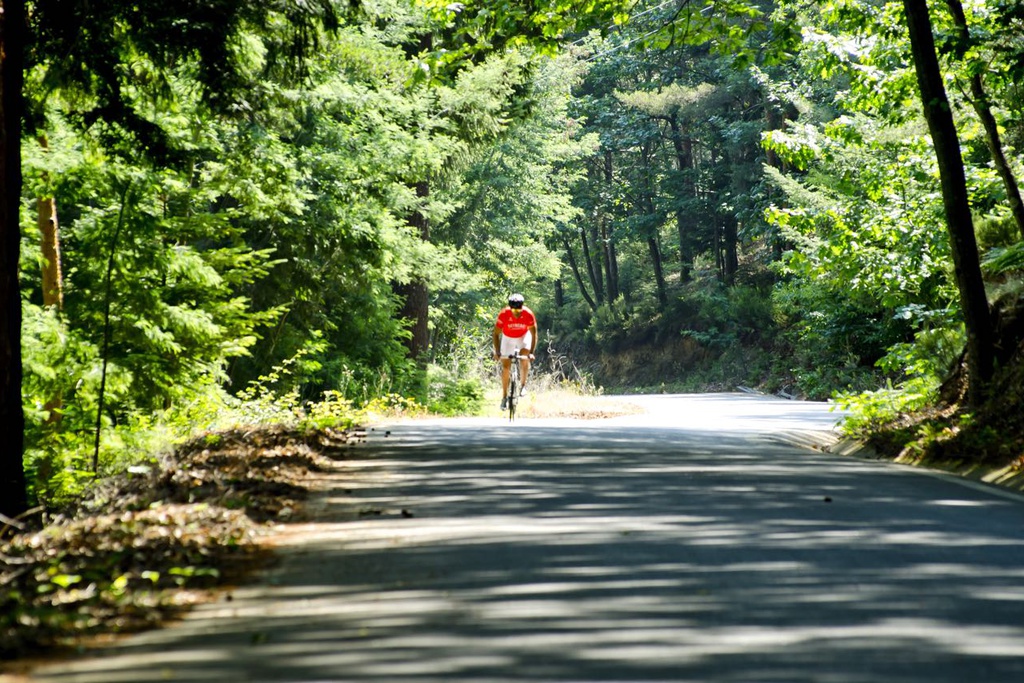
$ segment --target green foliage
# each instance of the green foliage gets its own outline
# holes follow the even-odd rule
[[[94,436],[102,351],[108,338],[105,410],[101,417],[100,468],[106,473],[132,464],[122,454],[175,440],[188,423],[211,424],[236,408],[219,384],[244,385],[302,350],[301,367],[270,393],[254,394],[247,410],[263,420],[270,414],[319,422],[347,412],[346,400],[363,401],[412,383],[413,366],[406,356],[391,285],[406,276],[411,259],[429,259],[405,221],[416,200],[409,181],[436,171],[442,158],[431,136],[443,139],[451,118],[435,117],[436,127],[424,135],[421,126],[435,100],[426,93],[406,90],[407,65],[400,49],[371,39],[353,26],[316,59],[312,91],[280,71],[244,75],[259,82],[247,121],[213,115],[199,103],[194,71],[139,59],[138,69],[159,75],[163,96],[149,100],[146,88],[124,88],[116,105],[146,121],[123,119],[82,131],[73,125],[86,101],[53,97],[45,107],[47,145],[25,144],[26,191],[32,196],[54,196],[60,213],[66,306],[60,316],[38,309],[40,272],[38,232],[24,232],[25,332],[25,401],[29,416],[27,465],[36,499],[53,505],[71,498],[92,476],[88,455]],[[159,164],[132,148],[132,135],[160,145]],[[281,36],[268,28],[248,45]],[[29,88],[42,88],[35,71]]]
[[[238,395],[239,402],[236,409],[243,422],[259,425],[279,424],[294,425],[305,417],[300,391],[303,376],[318,369],[318,362],[307,357],[324,348],[323,342],[315,342],[273,368],[266,374],[250,382]]]
[[[425,407],[429,412],[447,416],[472,415],[479,413],[484,404],[484,388],[480,378],[472,376],[460,376],[436,365],[430,365],[427,370],[428,389]]]
[[[1009,214],[1000,212],[993,215],[979,218],[975,222],[975,228],[979,249],[983,253],[994,248],[1009,248],[1020,242],[1020,235],[1015,222]]]
[[[76,109],[76,119],[84,129],[97,122],[117,128],[109,132],[111,142],[128,140],[157,158],[174,158],[175,146],[171,129],[152,124],[152,105],[171,110],[182,93],[173,82],[184,72],[190,75],[190,87],[185,92],[191,99],[197,93],[205,109],[235,116],[258,109],[266,81],[275,76],[302,78],[302,58],[317,51],[324,29],[336,28],[340,20],[339,5],[331,0],[316,0],[295,4],[262,3],[245,0],[234,2],[199,1],[185,5],[111,0],[100,5],[49,0],[34,1],[26,60],[32,73],[29,107],[38,123],[48,99],[57,94]]]
[[[604,28],[627,21],[629,4],[619,0],[592,0],[584,5],[566,0],[548,0],[520,5],[486,0],[452,3],[441,0],[420,0],[438,29],[430,52],[422,55],[425,72],[432,75],[454,68],[496,49],[528,47],[545,54],[553,54],[566,36],[594,25]]]
[[[907,317],[894,315],[869,299],[852,298],[823,287],[818,283],[797,282],[786,283],[776,290],[774,297],[776,321],[782,330],[778,342],[781,351],[776,372],[783,377],[790,376],[794,386],[801,394],[822,400],[837,390],[863,390],[877,386],[878,380],[874,366],[891,345],[908,340],[914,325]]]
[[[961,327],[936,327],[917,332],[913,343],[904,343],[891,346],[886,356],[879,360],[878,365],[891,378],[883,388],[858,392],[839,392],[834,396],[838,405],[851,413],[842,428],[853,437],[868,438],[886,426],[899,422],[901,416],[919,411],[935,403],[940,385],[959,360],[964,346],[964,333]]]
[[[770,299],[754,288],[745,286],[727,288],[718,283],[701,282],[684,289],[664,312],[649,307],[629,306],[624,300],[600,307],[593,315],[589,330],[590,339],[603,348],[623,350],[648,343],[665,343],[673,337],[680,336],[694,340],[707,350],[718,353],[739,344],[754,346],[770,344],[775,332]]]
[[[691,290],[679,300],[678,307],[672,314],[681,326],[681,335],[696,339],[709,348],[719,350],[738,344],[749,346],[770,345],[776,331],[771,299],[755,288],[739,286],[729,288],[718,286]]]
[[[918,138],[896,137],[865,119],[849,119],[846,126],[857,125],[862,143],[855,144],[846,138],[832,138],[833,127],[812,134],[822,151],[803,178],[786,178],[774,171],[769,176],[785,195],[787,203],[770,208],[768,218],[784,237],[799,247],[788,254],[784,272],[833,284],[837,291],[878,300],[883,306],[894,308],[913,303],[934,303],[955,297],[945,264],[949,258],[949,247],[941,227],[941,205],[930,181],[931,167]]]
[[[421,409],[414,399],[387,392],[382,385],[370,387],[356,385],[355,373],[348,373],[348,383],[341,389],[327,389],[313,400],[302,398],[304,386],[308,391],[308,383],[305,378],[316,375],[320,367],[316,359],[327,343],[317,339],[261,377],[250,382],[248,386],[238,394],[237,399],[228,401],[220,416],[220,423],[237,423],[259,425],[284,425],[306,430],[327,428],[348,429],[369,412],[416,412]]]
[[[1011,246],[1004,248],[996,248],[991,251],[982,262],[983,269],[988,275],[995,276],[1024,273],[1024,242],[1019,242]]]
[[[320,401],[307,403],[304,417],[301,423],[304,427],[312,429],[322,429],[326,428],[339,429],[348,429],[356,423],[358,413],[353,402],[344,396],[340,391],[330,390],[324,392]]]
[[[580,170],[573,165],[592,148],[588,142],[568,138],[567,94],[575,65],[566,58],[541,65],[531,88],[531,116],[513,121],[493,140],[465,157],[459,173],[447,174],[436,187],[436,200],[448,210],[432,230],[431,240],[439,246],[428,273],[435,296],[430,317],[434,332],[434,362],[447,366],[449,350],[461,344],[464,339],[488,340],[496,314],[511,291],[524,292],[531,307],[549,294],[547,282],[558,277],[561,266],[553,246],[557,244],[554,234],[558,223],[574,215],[569,191]]]
[[[594,312],[587,330],[587,338],[600,348],[613,352],[642,341],[636,334],[646,335],[653,331],[649,320],[645,316],[636,314],[625,301],[618,301],[600,307]]]
[[[841,393],[836,396],[836,403],[839,408],[850,413],[844,421],[842,427],[844,433],[855,438],[867,438],[881,429],[890,425],[902,415],[922,408],[934,400],[934,387],[923,386],[915,381],[898,387],[890,385],[880,389],[845,394]]]

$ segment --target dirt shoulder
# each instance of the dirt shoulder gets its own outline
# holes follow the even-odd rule
[[[273,539],[286,525],[306,519],[306,504],[318,473],[332,471],[335,461],[347,459],[363,437],[359,430],[301,432],[278,427],[242,429],[201,435],[170,455],[94,486],[76,507],[45,519],[29,520],[22,529],[4,528],[0,545],[0,671],[24,671],[37,656],[55,657],[78,651],[97,638],[109,638],[154,627],[248,579],[273,561]]]

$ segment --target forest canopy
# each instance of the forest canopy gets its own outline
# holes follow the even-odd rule
[[[874,424],[948,400],[979,409],[1019,356],[1024,214],[1019,188],[1024,140],[1024,3],[1018,1],[772,2],[664,0],[512,3],[411,1],[191,2],[4,0],[5,207],[2,351],[10,366],[0,399],[4,432],[24,434],[24,444],[2,456],[4,515],[64,504],[95,477],[127,469],[155,443],[184,438],[226,420],[266,421],[325,418],[374,401],[452,413],[477,411],[492,379],[488,348],[494,317],[512,291],[522,292],[540,320],[539,369],[560,381],[636,391],[756,390],[809,399],[843,399]]]

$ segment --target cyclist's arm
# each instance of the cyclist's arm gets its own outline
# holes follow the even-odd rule
[[[492,335],[493,353],[495,357],[500,357],[500,352],[502,329],[500,323],[493,328]]]
[[[535,351],[536,346],[538,342],[538,330],[536,324],[533,324],[529,329],[531,340],[531,346],[529,350],[530,355],[533,356]]]

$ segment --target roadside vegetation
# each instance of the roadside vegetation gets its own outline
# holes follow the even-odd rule
[[[169,590],[228,581],[257,559],[261,524],[301,512],[301,472],[316,472],[373,415],[493,415],[496,377],[488,356],[491,325],[510,292],[521,291],[539,319],[538,390],[526,416],[591,416],[631,409],[590,400],[604,393],[754,390],[791,398],[834,401],[855,413],[846,429],[888,456],[1024,469],[1024,209],[1018,180],[1024,168],[1024,4],[1013,2],[669,2],[535,2],[520,10],[489,2],[236,2],[150,3],[28,2],[27,33],[6,32],[4,84],[24,91],[26,111],[5,112],[20,143],[19,173],[5,173],[0,269],[21,260],[0,282],[5,318],[0,330],[0,358],[12,360],[0,391],[0,430],[13,438],[0,457],[2,653],[97,629],[137,625],[175,605]],[[165,538],[199,524],[210,534]],[[303,450],[322,437],[327,454]],[[274,493],[272,505],[249,488]]]

